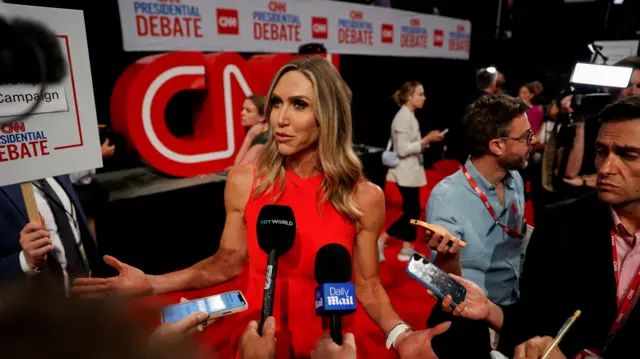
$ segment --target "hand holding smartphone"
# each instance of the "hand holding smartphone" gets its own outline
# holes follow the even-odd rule
[[[451,296],[452,300],[451,308],[454,308],[465,300],[467,291],[465,287],[452,278],[446,273],[419,254],[414,254],[408,264],[406,270],[408,274],[423,285],[437,296],[441,301],[447,296]]]
[[[414,219],[411,219],[410,222],[413,225],[422,227],[434,233],[441,235],[443,237],[449,235],[452,241],[457,240],[460,247],[466,247],[467,243],[455,237],[448,232],[446,228],[436,225],[431,224],[426,222]]]
[[[172,305],[163,308],[162,313],[162,323],[171,323],[179,321],[193,313],[202,312],[209,314],[209,320],[244,311],[248,309],[247,301],[241,291],[233,291],[225,293]]]

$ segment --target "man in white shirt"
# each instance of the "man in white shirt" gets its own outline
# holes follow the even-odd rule
[[[28,278],[34,281],[50,284],[63,289],[68,295],[71,281],[79,277],[89,277],[97,267],[101,267],[101,263],[94,240],[88,229],[86,219],[68,176],[33,181],[33,189],[38,209],[42,218],[42,223],[29,223],[23,196],[19,185],[4,186],[0,188],[0,280],[10,280],[20,278]]]

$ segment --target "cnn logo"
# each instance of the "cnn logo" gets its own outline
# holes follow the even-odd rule
[[[270,2],[268,5],[268,9],[272,12],[277,12],[286,13],[286,3],[280,2]]]
[[[217,24],[218,34],[235,35],[239,35],[239,29],[238,10],[234,9],[217,9]]]
[[[384,43],[393,43],[394,31],[393,24],[382,24],[381,31],[381,42]]]
[[[328,39],[328,21],[326,17],[312,17],[312,39]]]
[[[353,20],[363,20],[364,18],[363,12],[361,11],[356,11],[354,10],[350,12],[350,18]]]

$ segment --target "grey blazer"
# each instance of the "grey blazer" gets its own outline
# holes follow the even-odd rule
[[[393,147],[400,159],[400,163],[397,167],[388,169],[387,180],[392,182],[396,182],[398,186],[409,187],[420,187],[427,184],[422,158],[421,134],[418,122],[413,112],[403,105],[394,118],[391,127]]]

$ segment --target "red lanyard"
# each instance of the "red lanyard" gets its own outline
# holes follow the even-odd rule
[[[623,326],[624,322],[629,314],[631,305],[634,298],[635,293],[640,285],[640,269],[639,267],[635,277],[630,286],[626,296],[623,298],[618,298],[617,293],[620,284],[619,279],[620,265],[618,259],[616,234],[612,229],[611,234],[611,238],[613,257],[613,264],[616,283],[616,292],[617,302],[619,303],[618,314],[609,334],[611,336],[613,335]]]
[[[616,296],[618,305],[618,312],[607,339],[603,351],[604,352],[611,343],[616,333],[623,327],[624,323],[631,311],[631,308],[635,293],[640,285],[640,267],[625,297],[619,299],[618,294],[620,271],[620,266],[617,251],[617,239],[615,231],[611,230],[611,240],[614,272],[616,283]],[[597,350],[588,350],[584,349],[575,356],[574,359],[580,359],[593,357],[600,358],[599,356],[592,356],[601,352]]]
[[[470,175],[468,171],[463,165],[462,170],[466,178],[473,189],[479,196],[483,202],[484,205],[495,222],[497,224],[511,237],[522,238],[524,237],[517,228],[517,223],[514,229],[509,228],[505,225],[499,222],[498,218],[496,217],[495,213],[486,196],[475,181]],[[517,220],[517,212],[515,202],[513,202],[511,207],[515,217]]]

